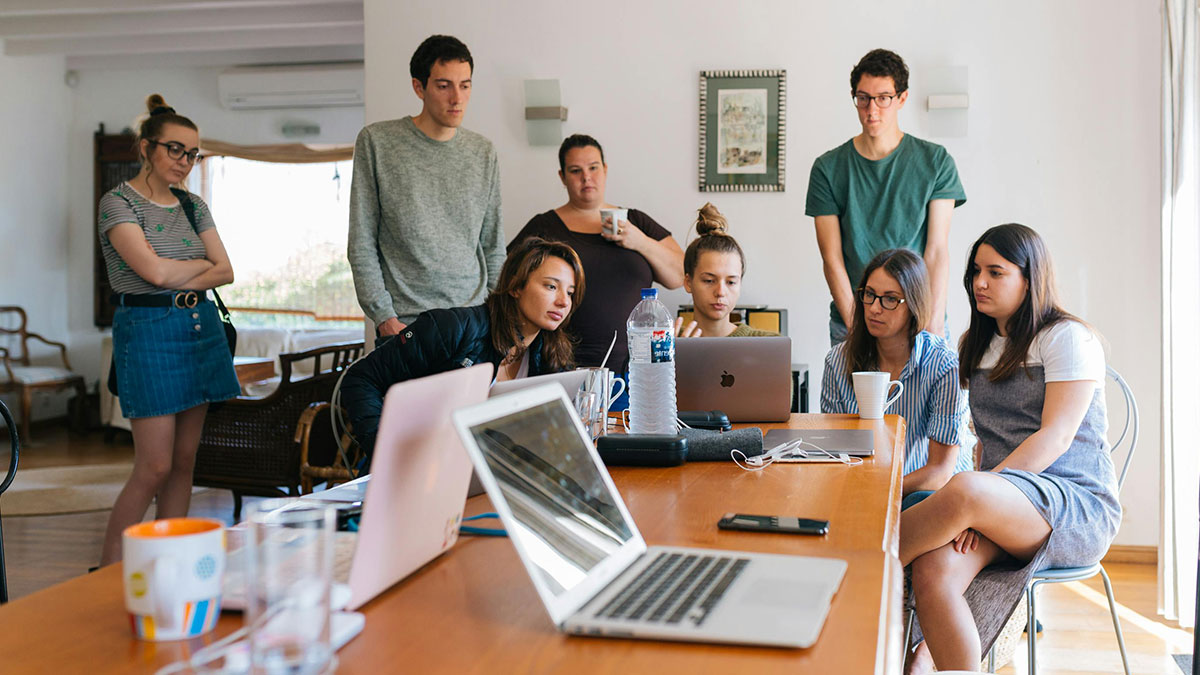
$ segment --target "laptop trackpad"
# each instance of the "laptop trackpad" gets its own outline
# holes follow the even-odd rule
[[[804,608],[819,604],[825,599],[828,593],[828,584],[798,580],[794,578],[777,577],[756,579],[745,591],[744,601],[761,607],[784,608]]]

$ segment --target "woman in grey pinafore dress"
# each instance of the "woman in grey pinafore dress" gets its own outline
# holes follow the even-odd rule
[[[971,324],[960,346],[960,376],[969,388],[971,412],[982,447],[981,471],[956,474],[946,486],[902,515],[900,562],[912,565],[912,587],[918,622],[915,641],[925,640],[914,656],[914,672],[928,671],[930,658],[939,669],[975,669],[1020,600],[1031,575],[1044,568],[1092,565],[1106,552],[1122,518],[1107,438],[1107,423],[1103,384],[1105,373],[1103,348],[1091,329],[1058,306],[1049,256],[1039,235],[1026,226],[1011,224],[991,228],[973,245],[964,281],[972,306]]]

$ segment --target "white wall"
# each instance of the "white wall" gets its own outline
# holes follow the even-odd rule
[[[68,287],[67,197],[64,192],[63,171],[68,153],[66,133],[70,118],[70,95],[62,80],[63,57],[11,57],[0,55],[0,87],[4,92],[0,110],[0,198],[0,305],[19,304],[28,311],[31,330],[60,341],[67,337],[68,313],[65,301]],[[60,402],[39,401],[38,413],[59,415],[66,407]],[[54,352],[33,343],[34,356],[40,363],[55,364]],[[16,417],[19,413],[15,395],[4,399]]]
[[[810,219],[802,215],[811,160],[859,131],[849,96],[848,71],[863,53],[880,45],[900,52],[913,70],[910,101],[901,116],[902,128],[944,144],[955,158],[970,201],[956,212],[951,239],[952,279],[960,278],[969,244],[988,226],[1016,220],[1039,229],[1054,253],[1065,306],[1099,327],[1110,343],[1111,361],[1133,385],[1143,413],[1143,442],[1123,498],[1127,516],[1117,544],[1157,545],[1160,358],[1158,214],[1160,19],[1156,3],[1016,0],[967,3],[921,0],[886,3],[761,1],[753,3],[611,0],[579,14],[575,4],[540,0],[489,4],[458,0],[365,0],[367,119],[372,121],[417,113],[420,104],[411,91],[406,64],[418,43],[432,33],[452,33],[467,42],[476,61],[474,91],[465,125],[493,139],[501,158],[505,227],[510,237],[534,214],[566,201],[556,175],[555,149],[527,145],[523,119],[523,79],[559,78],[570,119],[563,132],[588,132],[604,143],[609,166],[609,200],[645,209],[686,244],[695,209],[710,199],[727,215],[750,260],[743,301],[787,307],[796,360],[810,363],[815,404],[827,339],[827,296]],[[784,194],[701,194],[697,189],[697,74],[704,69],[785,68],[788,72],[788,186]],[[921,72],[941,65],[969,68],[969,134],[962,139],[929,137]],[[955,337],[966,327],[967,301],[961,286],[952,285],[949,312]],[[665,296],[669,304],[687,300],[678,291]]]
[[[136,117],[144,111],[144,99],[151,93],[161,93],[168,103],[198,124],[203,137],[241,144],[260,144],[293,142],[281,135],[282,124],[291,121],[315,123],[321,127],[321,135],[302,139],[307,143],[352,143],[363,122],[363,108],[334,108],[303,110],[275,110],[231,111],[220,106],[217,90],[219,67],[181,68],[164,69],[112,70],[84,70],[79,72],[79,83],[71,92],[72,115],[66,132],[70,147],[68,170],[70,222],[69,322],[73,360],[91,378],[98,378],[100,370],[100,339],[102,332],[94,326],[92,300],[93,248],[96,239],[93,186],[93,135],[102,122],[107,133],[116,133],[133,125]],[[286,199],[292,196],[264,194],[264,199]],[[61,83],[61,72],[54,76]]]

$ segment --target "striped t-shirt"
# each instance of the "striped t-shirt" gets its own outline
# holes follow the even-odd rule
[[[176,203],[172,206],[163,206],[150,201],[130,186],[126,181],[101,197],[98,217],[99,237],[110,284],[115,292],[137,294],[171,293],[175,290],[155,286],[138,275],[121,257],[109,240],[107,234],[115,225],[131,222],[140,226],[146,239],[159,257],[180,260],[204,259],[207,252],[197,233],[214,228],[215,224],[207,206],[199,196],[189,193],[195,208],[196,229],[192,228],[181,205],[169,193],[162,197]]]
[[[903,471],[906,475],[928,463],[928,447],[930,439],[949,445],[959,445],[959,450],[954,472],[973,470],[974,439],[967,427],[968,395],[959,385],[958,355],[943,338],[922,330],[915,338],[909,361],[904,367],[899,378],[904,387],[902,394],[887,412],[901,415],[907,422],[906,451]],[[823,413],[858,414],[852,379],[846,372],[846,341],[832,348],[826,356],[821,394],[821,409]]]

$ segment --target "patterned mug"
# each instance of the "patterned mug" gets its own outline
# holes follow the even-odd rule
[[[134,636],[147,641],[165,641],[192,638],[211,631],[216,625],[220,612],[222,584],[225,567],[225,531],[221,521],[198,518],[174,518],[141,523],[129,527],[123,533],[123,567],[125,602]]]

